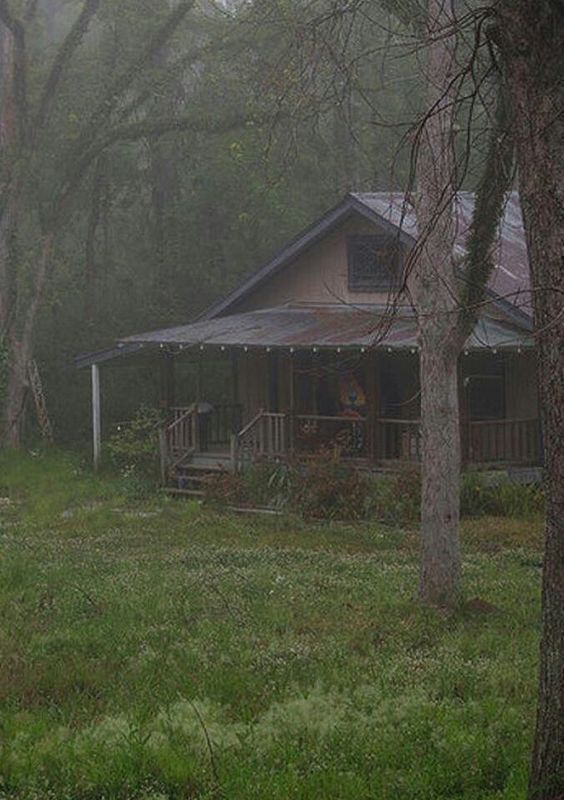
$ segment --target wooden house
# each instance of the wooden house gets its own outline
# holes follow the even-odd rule
[[[78,357],[78,366],[92,369],[94,450],[99,459],[101,434],[99,368],[109,361],[150,356],[164,368],[162,403],[169,416],[160,437],[163,474],[177,476],[197,464],[219,465],[236,470],[258,459],[301,458],[325,450],[352,464],[375,468],[390,467],[420,459],[420,419],[417,321],[409,300],[410,274],[407,278],[407,292],[396,293],[403,280],[407,255],[417,236],[414,213],[399,193],[350,194],[193,323],[129,336],[104,352]],[[460,358],[461,437],[464,461],[467,465],[502,466],[538,465],[541,461],[535,356],[529,293],[529,267],[518,195],[510,195],[500,228],[495,271],[487,290],[488,300]],[[213,360],[229,360],[231,373],[231,402],[220,402],[206,389],[205,368]],[[457,231],[456,250],[462,261],[474,197],[460,192],[454,205]],[[185,359],[199,363],[199,377],[188,391],[174,392],[174,371]]]

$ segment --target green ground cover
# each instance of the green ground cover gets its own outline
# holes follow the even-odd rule
[[[231,799],[448,800],[460,798],[517,800],[524,797],[535,701],[540,579],[541,520],[475,519],[464,522],[465,603],[453,613],[426,610],[413,601],[417,575],[417,534],[381,526],[307,525],[298,520],[224,516],[193,504],[142,493],[140,484],[89,475],[72,456],[56,455],[0,459],[0,798],[102,799],[227,798]]]

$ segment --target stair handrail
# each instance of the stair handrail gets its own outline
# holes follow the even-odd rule
[[[194,401],[181,415],[175,419],[165,427],[165,431],[167,432],[171,430],[178,425],[195,412],[197,412],[197,408],[198,404]]]
[[[237,439],[239,440],[245,436],[260,420],[265,414],[264,410],[260,409],[258,413],[236,434]]]
[[[173,470],[195,451],[195,445],[182,453],[174,459],[172,455],[170,442],[173,431],[178,427],[197,415],[198,403],[192,403],[183,413],[167,425],[163,426],[159,429],[159,440],[160,462],[161,481],[165,486],[169,473]],[[193,437],[197,436],[197,424],[193,432]]]

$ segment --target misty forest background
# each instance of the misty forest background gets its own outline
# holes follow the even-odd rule
[[[139,123],[179,119],[178,129],[156,137],[151,131],[134,141],[118,141],[102,149],[73,194],[71,210],[57,236],[54,266],[35,334],[35,355],[40,367],[58,443],[85,441],[89,434],[89,379],[73,367],[73,356],[108,346],[117,336],[188,322],[350,190],[375,191],[406,188],[410,172],[410,133],[424,103],[416,37],[379,3],[353,3],[341,8],[329,0],[260,1],[239,6],[202,2],[191,10],[162,49],[138,73],[116,111]],[[129,67],[170,12],[171,4],[162,0],[103,0],[57,94],[51,118],[35,157],[32,182],[25,198],[25,220],[15,243],[24,298],[37,255],[37,232],[87,116],[118,75]],[[29,92],[42,82],[77,14],[77,3],[40,0],[28,32]],[[105,420],[128,419],[142,400],[157,400],[158,369],[140,368],[103,371]],[[474,172],[469,164],[464,188],[472,188]],[[33,419],[26,436],[33,435]]]

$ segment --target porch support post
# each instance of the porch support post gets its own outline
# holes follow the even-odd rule
[[[170,353],[164,353],[160,361],[161,369],[161,402],[160,404],[162,408],[169,408],[175,405],[175,369],[174,356]]]
[[[236,406],[239,402],[239,372],[238,365],[239,361],[238,354],[237,350],[233,349],[231,355],[232,388],[232,396],[233,402]]]
[[[201,349],[198,353],[197,367],[196,384],[196,402],[200,403],[203,399],[203,357]]]
[[[370,350],[366,357],[365,367],[367,398],[367,413],[368,457],[371,462],[377,461],[378,451],[377,441],[378,427],[377,419],[379,415],[378,389],[379,389],[377,376],[378,364],[378,358],[376,350]]]
[[[459,413],[460,436],[461,452],[461,466],[464,467],[470,461],[470,425],[466,386],[465,381],[463,356],[460,356],[458,363],[458,391]]]
[[[289,394],[289,404],[290,408],[289,421],[289,451],[292,456],[294,453],[295,419],[294,420],[295,411],[295,387],[294,364],[294,356],[291,352],[289,355],[289,375],[290,379]]]
[[[101,406],[100,383],[100,376],[98,364],[92,364],[91,369],[92,393],[92,423],[93,445],[93,458],[94,468],[96,471],[99,469],[101,461]]]

